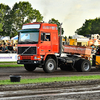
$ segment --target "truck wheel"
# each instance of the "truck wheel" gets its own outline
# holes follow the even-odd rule
[[[47,62],[46,60],[44,67],[43,65],[43,69],[46,73],[50,73],[55,71],[56,67],[56,63],[54,59],[50,58],[51,59],[47,59]]]
[[[24,64],[24,68],[28,71],[32,71],[36,69],[37,66],[33,64]]]
[[[75,64],[75,66],[74,66],[77,71],[80,72],[89,72],[91,69],[91,65],[89,60],[83,59],[78,60]]]

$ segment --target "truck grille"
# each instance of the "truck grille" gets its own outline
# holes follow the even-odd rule
[[[23,55],[21,54],[26,55],[35,55],[37,52],[36,47],[18,47],[18,54],[20,54]]]
[[[31,60],[31,56],[22,56],[22,59],[25,60]]]

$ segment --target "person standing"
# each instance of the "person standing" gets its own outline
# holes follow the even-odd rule
[[[2,44],[0,44],[0,53],[3,53],[4,51],[4,47],[3,49]]]
[[[96,54],[99,55],[100,55],[100,46],[99,44]]]
[[[8,50],[6,43],[3,48],[4,48],[4,52],[7,53],[9,53]]]
[[[17,53],[17,47],[15,43],[13,46],[14,53]]]
[[[9,52],[13,52],[13,47],[10,42],[7,47]]]

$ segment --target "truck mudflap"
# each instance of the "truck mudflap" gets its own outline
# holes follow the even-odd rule
[[[37,61],[36,59],[36,61],[30,60],[17,60],[17,64],[41,64],[41,61]]]

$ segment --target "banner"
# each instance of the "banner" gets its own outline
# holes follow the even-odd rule
[[[16,53],[12,54],[14,53],[0,53],[0,62],[5,62],[3,61],[7,62],[11,61],[9,62],[13,61],[17,61],[17,54]]]

